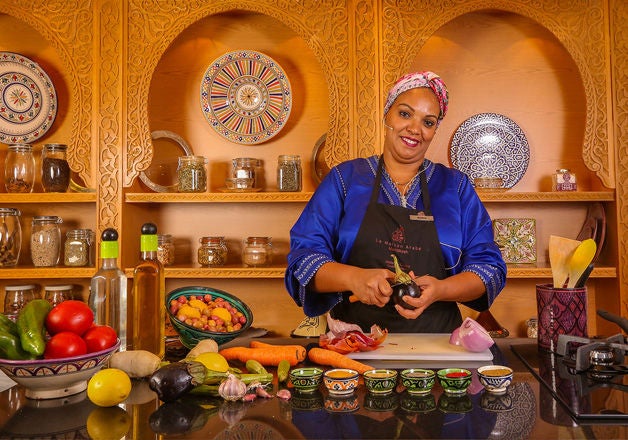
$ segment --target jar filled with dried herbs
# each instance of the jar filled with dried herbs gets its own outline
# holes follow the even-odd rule
[[[205,192],[207,189],[207,173],[206,169],[207,159],[202,156],[180,156],[178,162],[178,167],[177,171],[178,177],[178,184],[179,192]]]
[[[45,144],[42,150],[41,173],[41,181],[44,192],[66,192],[69,188],[71,173],[70,168],[66,158],[67,145],[56,143],[52,144]]]
[[[32,221],[31,240],[31,257],[33,265],[39,267],[49,267],[56,266],[60,260],[61,240],[60,226],[62,219],[57,216],[35,216]]]
[[[228,249],[226,245],[225,238],[221,236],[207,236],[199,239],[200,245],[198,251],[198,261],[201,266],[210,267],[222,266],[226,264],[228,253]]]
[[[158,234],[158,240],[157,257],[163,266],[169,266],[174,264],[175,260],[175,247],[173,238],[171,234]]]
[[[297,192],[302,190],[302,172],[300,156],[296,155],[278,155],[277,178],[277,186],[279,191],[292,192]]]
[[[269,266],[272,262],[272,254],[273,250],[271,237],[258,237],[250,236],[244,242],[242,252],[242,261],[245,266],[250,267],[264,267]]]
[[[89,229],[74,229],[76,230],[71,230],[66,233],[66,239],[64,249],[64,265],[69,266],[78,267],[91,265],[90,259],[93,231]]]
[[[33,189],[35,178],[35,161],[31,144],[15,144],[9,145],[5,161],[5,176],[4,178],[6,191],[9,193],[31,193]]]

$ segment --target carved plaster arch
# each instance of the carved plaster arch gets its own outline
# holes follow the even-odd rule
[[[345,60],[349,57],[346,36],[335,37],[335,33],[346,33],[347,13],[343,5],[332,4],[330,8],[308,7],[285,0],[281,0],[272,5],[263,4],[254,0],[246,1],[216,1],[209,4],[176,4],[169,2],[156,2],[147,7],[143,1],[133,0],[129,8],[129,27],[128,74],[129,90],[136,91],[128,97],[128,111],[127,153],[125,159],[124,186],[130,186],[138,173],[149,166],[153,155],[148,124],[148,94],[152,75],[160,59],[174,39],[190,25],[208,16],[234,11],[244,11],[265,14],[281,22],[302,38],[318,59],[326,76],[330,108],[349,108],[348,79],[341,54],[346,54]],[[331,112],[330,117],[328,142],[336,144],[349,141],[348,125],[348,112]],[[285,10],[291,10],[291,14],[286,14]]]
[[[394,42],[384,60],[384,84],[391,84],[401,72],[398,66],[408,66],[424,44],[440,27],[462,15],[483,10],[500,10],[517,14],[533,20],[548,29],[561,43],[573,59],[580,72],[586,99],[587,114],[582,153],[585,165],[597,174],[606,187],[615,188],[614,158],[609,149],[608,116],[608,92],[605,74],[606,68],[605,51],[599,49],[607,46],[605,31],[605,13],[603,5],[599,2],[591,2],[586,8],[581,4],[566,6],[557,2],[539,2],[531,0],[512,1],[496,0],[472,0],[455,5],[430,3],[430,7],[412,2],[393,2],[391,6],[385,5],[384,18],[391,23],[384,30],[385,40]],[[415,19],[419,13],[425,19],[419,20]],[[392,37],[393,33],[397,35],[396,39]]]

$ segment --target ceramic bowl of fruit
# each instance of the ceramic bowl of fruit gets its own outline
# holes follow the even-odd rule
[[[120,346],[119,338],[115,345],[103,350],[76,356],[52,359],[16,360],[0,359],[0,369],[11,379],[24,387],[26,397],[32,399],[54,399],[72,395],[82,392],[87,388],[87,382],[93,375],[107,364],[109,358]]]
[[[253,321],[253,313],[245,303],[235,296],[224,291],[209,287],[194,286],[175,289],[168,294],[166,300],[169,318],[181,341],[184,346],[191,349],[200,341],[206,339],[211,339],[220,345],[228,342],[245,332],[251,325]]]

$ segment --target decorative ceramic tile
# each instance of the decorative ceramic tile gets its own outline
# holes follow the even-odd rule
[[[536,250],[536,220],[531,218],[501,218],[493,220],[493,226],[495,241],[501,250],[503,258],[506,263],[535,263],[537,259]]]

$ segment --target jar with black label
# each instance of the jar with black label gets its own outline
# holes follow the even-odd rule
[[[278,155],[277,178],[277,186],[279,191],[292,192],[302,191],[302,173],[300,156],[296,155]]]
[[[8,193],[31,193],[33,189],[35,178],[35,160],[33,154],[32,146],[28,144],[15,144],[9,146],[5,161],[5,188]]]
[[[32,219],[31,242],[31,258],[34,266],[41,267],[52,267],[57,265],[60,259],[61,241],[60,225],[63,220],[57,216],[37,216]]]
[[[200,245],[198,251],[198,261],[201,266],[210,267],[222,266],[226,264],[228,253],[228,249],[224,237],[220,236],[207,236],[199,239]]]
[[[70,183],[71,173],[69,165],[66,158],[67,145],[54,143],[55,144],[45,144],[42,150],[41,173],[41,181],[44,192],[67,192]]]
[[[250,267],[263,267],[270,266],[272,262],[272,254],[273,250],[271,237],[248,237],[244,242],[242,253],[242,261],[245,266]]]
[[[178,184],[179,192],[205,192],[207,188],[207,174],[206,169],[207,159],[202,156],[179,156],[177,173],[178,177]]]
[[[17,265],[21,250],[22,232],[20,219],[21,211],[16,208],[0,208],[0,267],[12,267]]]
[[[83,266],[87,266],[91,263],[90,258],[93,232],[89,229],[77,229],[75,230],[71,230],[66,233],[66,239],[64,249],[64,264],[67,266],[74,266],[78,267]]]
[[[163,266],[169,266],[174,264],[175,260],[175,247],[173,238],[171,234],[158,234],[158,242],[157,257]]]

